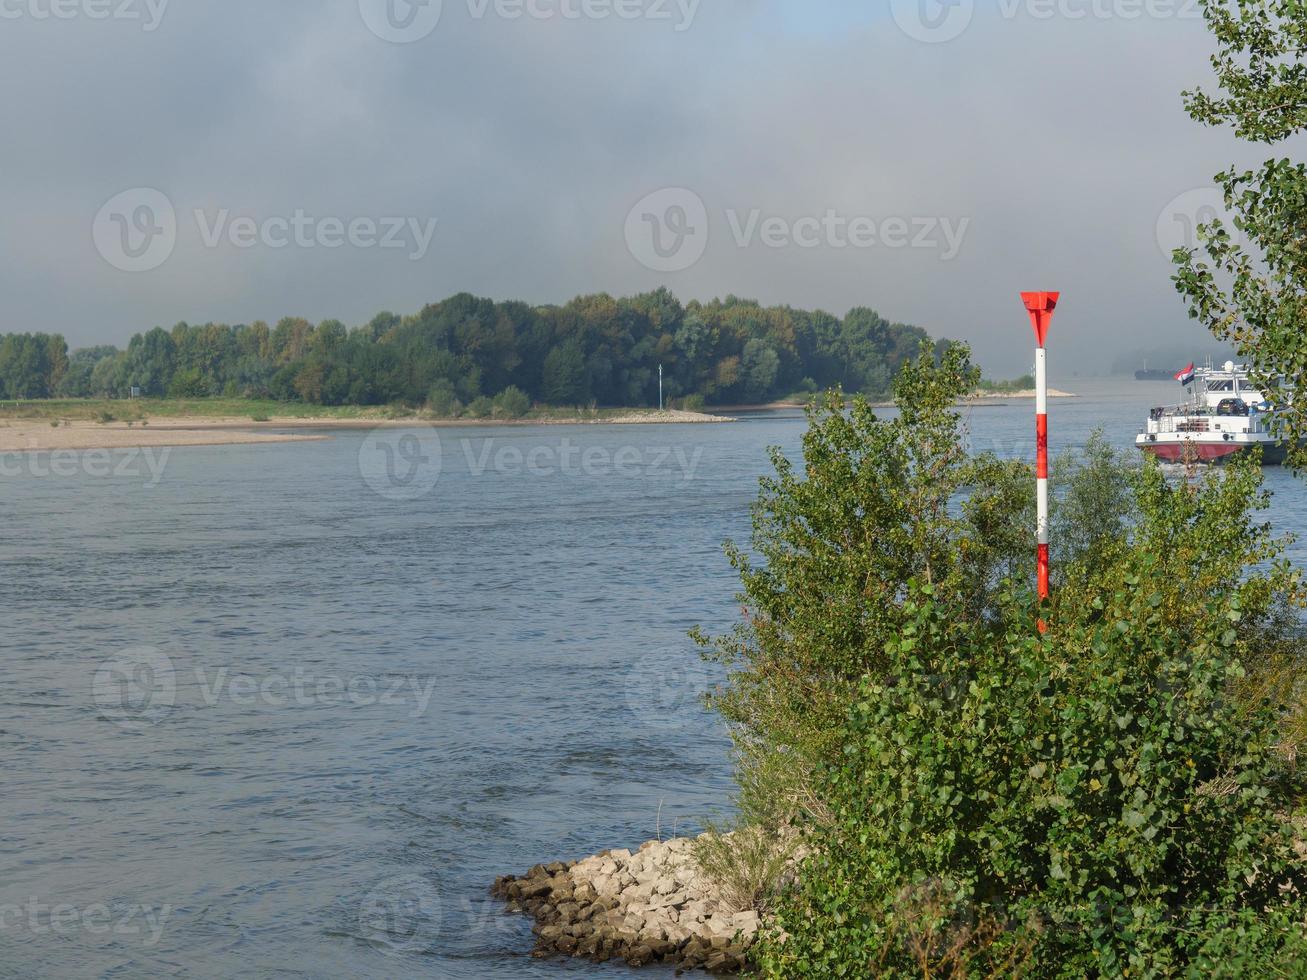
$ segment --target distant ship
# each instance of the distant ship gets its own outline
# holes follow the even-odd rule
[[[1287,447],[1275,431],[1276,406],[1268,403],[1264,394],[1251,380],[1248,368],[1227,361],[1222,368],[1197,368],[1192,364],[1173,377],[1186,388],[1187,402],[1177,406],[1158,407],[1151,410],[1149,420],[1135,442],[1141,450],[1169,462],[1218,462],[1253,447],[1262,448],[1262,463],[1273,465],[1284,462]]]
[[[1135,372],[1135,379],[1138,381],[1170,381],[1174,379],[1173,373],[1164,370],[1152,369],[1147,366],[1146,360],[1143,369]]]

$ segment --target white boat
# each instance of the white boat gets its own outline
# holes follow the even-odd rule
[[[1187,400],[1178,406],[1155,407],[1135,443],[1141,450],[1169,462],[1220,462],[1254,447],[1261,447],[1263,464],[1279,464],[1285,460],[1286,447],[1275,431],[1275,408],[1252,380],[1248,368],[1228,361],[1220,368],[1190,368],[1175,377],[1185,385]]]

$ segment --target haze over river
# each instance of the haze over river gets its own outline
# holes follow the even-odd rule
[[[485,893],[496,875],[684,831],[730,799],[730,763],[724,731],[696,700],[716,674],[700,663],[684,633],[697,623],[718,631],[736,621],[735,578],[720,551],[724,537],[747,538],[749,510],[772,443],[796,454],[804,423],[800,412],[763,412],[734,425],[523,427],[440,429],[438,442],[346,431],[326,442],[171,450],[160,477],[145,465],[51,475],[49,466],[9,463],[0,479],[0,555],[6,623],[0,690],[0,976],[537,977],[620,974],[620,968],[530,960],[529,922],[504,913]],[[1150,406],[1177,398],[1178,385],[1059,380],[1084,396],[1051,403],[1054,452],[1103,427],[1114,441],[1130,445]],[[1017,400],[969,410],[976,447],[1033,456],[1033,402]],[[1288,531],[1305,524],[1304,489],[1285,472],[1268,469],[1275,525]]]

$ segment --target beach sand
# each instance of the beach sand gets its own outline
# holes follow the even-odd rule
[[[293,433],[259,432],[248,419],[239,424],[234,420],[189,419],[182,422],[160,422],[129,427],[124,423],[71,422],[56,428],[46,421],[14,420],[0,423],[0,453],[61,450],[118,449],[175,446],[201,446],[258,443],[278,443],[327,438],[326,436],[302,432]]]
[[[1033,389],[1008,392],[988,392],[973,394],[966,401],[973,401],[1003,399],[1036,399],[1038,393]],[[1079,397],[1075,394],[1063,391],[1051,387],[1048,391],[1048,398],[1070,398]]]
[[[583,424],[610,425],[716,423],[735,421],[725,417],[692,412],[668,411],[646,411],[595,419],[499,420],[427,420],[412,418],[391,420],[320,418],[271,418],[266,422],[254,422],[247,417],[159,417],[129,426],[124,422],[101,423],[75,420],[55,427],[47,420],[0,420],[0,453],[64,450],[113,449],[275,443],[329,439],[331,430],[370,430],[379,428],[462,427],[497,425],[568,425]]]

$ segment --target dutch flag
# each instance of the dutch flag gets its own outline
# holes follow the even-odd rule
[[[1191,362],[1187,367],[1183,369],[1175,375],[1176,380],[1183,385],[1187,386],[1195,380],[1196,374],[1195,364]]]

